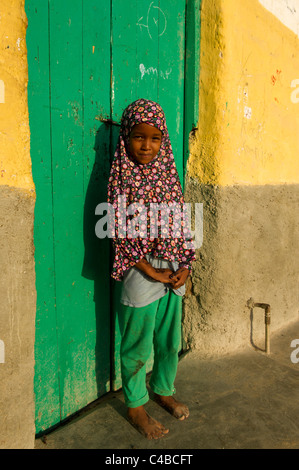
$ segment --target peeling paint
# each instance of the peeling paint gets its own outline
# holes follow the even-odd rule
[[[244,109],[244,117],[248,119],[251,119],[252,111],[253,110],[249,107],[245,106]]]

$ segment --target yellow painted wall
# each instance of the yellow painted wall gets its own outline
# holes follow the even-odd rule
[[[27,62],[26,35],[27,20],[24,9],[24,0],[1,0],[0,11],[0,185],[6,185],[34,191],[31,169],[30,148],[30,137],[27,98],[28,71]]]
[[[199,100],[199,130],[192,146],[188,166],[189,176],[194,177],[207,184],[232,185],[236,184],[255,185],[290,183],[299,183],[299,38],[260,4],[258,0],[203,0],[202,4],[200,89]]]

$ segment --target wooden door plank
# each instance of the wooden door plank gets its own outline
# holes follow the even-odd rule
[[[183,146],[184,140],[184,94],[185,64],[185,0],[177,0],[171,3],[166,0],[160,0],[155,14],[159,16],[159,36],[158,34],[160,73],[158,79],[158,88],[159,102],[165,111],[166,115],[168,129],[177,168],[182,186],[184,174]]]
[[[138,98],[145,98],[157,102],[159,98],[158,93],[159,88],[158,86],[160,73],[161,73],[159,61],[159,43],[158,39],[159,25],[159,18],[155,6],[155,2],[139,1],[137,4],[135,11],[136,33],[136,88],[136,94]]]
[[[167,122],[179,175],[183,184],[183,138],[184,104],[185,20],[185,0],[177,0],[170,4],[166,0],[154,1],[141,0],[137,2],[133,0],[126,2],[119,0],[112,0],[112,117],[113,121],[119,121],[124,108],[133,100],[141,97],[157,101],[161,104],[166,114]],[[113,389],[121,387],[119,351],[121,339],[118,324],[119,298],[121,283],[114,283],[114,316],[115,320],[114,331],[114,368]],[[117,130],[114,131],[113,145],[117,140]],[[153,355],[148,364],[148,370],[152,368]]]
[[[187,0],[186,5],[186,49],[185,58],[185,108],[184,113],[185,117],[184,122],[185,127],[184,132],[184,172],[186,169],[187,162],[189,155],[189,136],[192,129],[197,127],[198,121],[199,105],[199,80],[200,58],[200,43],[201,11],[201,0]]]
[[[36,316],[35,375],[36,434],[41,432],[60,421],[57,344],[56,315],[55,271],[53,239],[52,171],[51,162],[50,96],[49,81],[48,2],[42,0],[31,0],[26,2],[26,12],[28,20],[28,26],[26,39],[27,43],[29,75],[28,93],[29,116],[31,136],[31,147],[32,169],[36,192],[34,238],[35,250],[36,282],[37,297]],[[42,36],[39,31],[43,31]]]
[[[147,15],[148,6],[146,1],[130,0],[129,4],[120,0],[112,0],[112,78],[111,82],[112,90],[111,108],[113,121],[120,122],[122,113],[127,105],[136,99],[143,97],[149,99],[156,99],[157,95],[157,86],[150,80],[141,81],[140,69],[140,65],[145,55],[151,56],[155,50],[155,59],[148,57],[154,65],[157,65],[158,57],[158,53],[156,45],[153,46],[149,37],[143,30],[145,28],[140,24],[143,21],[142,14]],[[121,282],[112,282],[113,296],[113,323],[112,327],[113,335],[113,358],[112,386],[115,391],[121,387],[120,350],[121,338],[118,319],[120,308],[120,304]],[[114,150],[118,138],[119,128],[112,128],[112,145]],[[147,366],[148,370],[151,370],[152,362],[152,357]],[[139,54],[136,52],[139,47]]]
[[[80,0],[62,2],[54,0],[50,2],[50,64],[52,107],[51,121],[52,135],[54,233],[56,277],[56,297],[58,342],[61,419],[65,418],[84,405],[85,401],[82,391],[86,374],[86,365],[84,359],[85,347],[85,313],[82,304],[82,287],[78,279],[80,275],[81,251],[80,253],[82,230],[83,185],[82,130],[83,123],[82,100],[82,23],[80,19],[82,9]]]
[[[138,0],[132,0],[128,3],[120,0],[111,0],[112,4],[112,37],[111,52],[112,56],[111,95],[111,109],[112,113],[111,117],[114,121],[119,122],[123,111],[128,104],[138,98],[136,94],[136,78],[137,68],[136,45],[136,24],[135,13]]]
[[[131,0],[128,9],[128,3],[120,0],[111,0],[111,103],[111,119],[115,122],[120,122],[123,111],[128,104],[138,98],[136,91],[136,70],[137,65],[136,48],[136,22],[134,13],[136,10],[137,0]],[[118,319],[120,303],[119,305],[122,282],[112,281],[112,377],[112,386],[113,390],[121,389],[120,348],[120,344],[121,338]],[[119,132],[119,127],[112,125],[111,134],[111,157],[113,158],[114,151],[117,143]]]
[[[110,79],[110,2],[104,1],[90,0],[89,2],[83,1],[82,27],[83,35],[83,61],[82,65],[83,77],[83,100],[84,122],[83,134],[84,186],[84,259],[82,275],[87,279],[92,280],[92,284],[88,282],[94,310],[94,315],[90,315],[87,326],[89,333],[86,345],[95,376],[91,384],[87,381],[87,387],[93,390],[93,396],[100,396],[110,390],[110,245],[110,240],[96,238],[95,227],[98,218],[95,214],[95,209],[98,204],[107,201],[107,188],[110,171],[110,127],[102,123],[101,119],[110,117],[110,98],[111,94]],[[91,299],[87,297],[86,307],[90,306]]]

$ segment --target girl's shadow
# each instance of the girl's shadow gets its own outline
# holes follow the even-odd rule
[[[95,226],[100,217],[95,215],[96,206],[100,203],[107,201],[107,187],[110,171],[110,149],[111,129],[103,123],[99,128],[96,135],[94,148],[95,152],[95,159],[86,194],[84,209],[83,231],[84,245],[84,256],[82,272],[82,276],[90,280],[94,280],[94,296],[96,323],[96,344],[95,348],[96,366],[96,377],[98,397],[106,393],[106,384],[110,382],[110,351],[111,347],[110,342],[111,335],[110,331],[111,293],[110,269],[111,241],[109,238],[99,239],[95,233]]]

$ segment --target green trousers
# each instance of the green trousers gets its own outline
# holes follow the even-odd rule
[[[155,393],[165,396],[169,396],[175,394],[174,381],[176,376],[178,361],[178,354],[181,342],[182,297],[174,294],[170,289],[167,294],[158,300],[144,307],[134,307],[121,305],[119,320],[120,329],[122,338],[120,351],[122,384],[126,406],[133,408],[143,405],[148,401],[149,397],[146,385],[146,363],[154,347],[154,363],[149,385]]]

